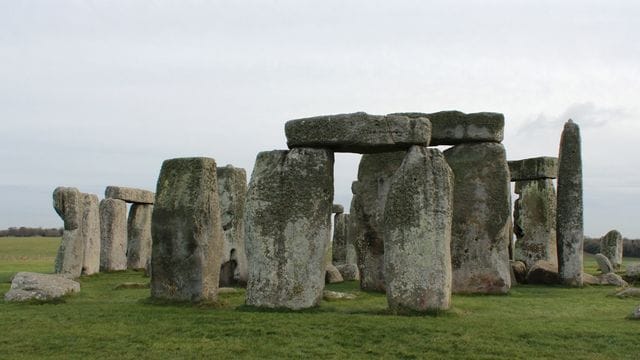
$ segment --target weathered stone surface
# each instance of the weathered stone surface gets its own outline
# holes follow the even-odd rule
[[[126,270],[127,266],[127,219],[126,204],[123,200],[108,198],[102,200],[99,207],[100,215],[101,253],[100,251],[100,271],[115,271]]]
[[[352,300],[356,298],[356,295],[348,293],[331,291],[327,290],[323,290],[323,299],[328,301],[341,300]]]
[[[384,269],[383,213],[391,178],[395,172],[400,166],[406,154],[405,151],[376,154],[366,154],[362,156],[358,171],[358,181],[352,185],[353,198],[351,207],[350,216],[354,223],[351,229],[357,256],[357,261],[360,273],[360,286],[362,290],[385,292]]]
[[[325,256],[331,239],[331,209],[333,201],[333,153],[327,150],[299,148],[288,151],[259,152],[254,166],[245,203],[245,236],[249,270],[246,298],[247,305],[274,308],[302,309],[319,305],[325,280]]]
[[[599,253],[595,255],[595,259],[597,262],[599,270],[604,274],[607,274],[613,272],[614,270],[612,265],[608,258],[604,255],[600,253]]]
[[[634,287],[632,288],[627,288],[620,291],[615,294],[616,297],[621,298],[640,298],[640,288],[636,288]]]
[[[640,280],[640,263],[636,264],[631,264],[626,266],[626,276],[633,279]]]
[[[53,207],[64,222],[64,227],[62,240],[57,255],[55,262],[55,272],[59,274],[64,274],[69,275],[75,278],[81,275],[83,266],[85,243],[82,231],[83,211],[83,195],[76,188],[58,187],[53,192]]]
[[[539,180],[546,179],[555,179],[557,176],[558,163],[556,157],[536,157],[520,160],[508,161],[509,170],[510,170],[511,181]]]
[[[344,281],[344,280],[341,274],[337,268],[333,265],[329,263],[326,267],[325,274],[325,282],[330,284],[335,283],[340,283]]]
[[[557,269],[557,265],[548,261],[543,260],[539,260],[530,268],[527,274],[526,281],[529,284],[545,284],[550,285],[559,283],[559,278]]]
[[[611,285],[621,287],[626,287],[630,285],[624,280],[623,280],[621,276],[612,272],[611,273],[603,274],[597,277],[600,279],[600,283],[603,285]]]
[[[467,114],[457,111],[442,111],[434,113],[398,113],[390,115],[406,116],[412,118],[428,118],[431,122],[431,138],[430,145],[434,146],[439,145],[455,145],[464,143],[481,142],[502,142],[504,135],[504,116],[498,113],[484,112]]]
[[[247,179],[245,170],[229,165],[217,168],[218,188],[222,225],[224,234],[224,238],[221,256],[221,269],[219,282],[220,286],[242,285],[246,285],[248,277],[248,268],[244,237],[245,233],[243,216],[247,189]]]
[[[348,230],[349,214],[340,213],[336,213],[334,217],[333,235],[332,248],[332,260],[333,264],[347,264],[347,242]]]
[[[508,248],[511,236],[510,231],[511,216],[510,201],[510,181],[504,146],[497,143],[474,143],[458,145],[444,152],[445,157],[454,174],[454,203],[451,247],[453,278],[453,293],[507,293],[511,287]]]
[[[584,286],[585,285],[600,285],[600,281],[601,281],[599,278],[588,273],[584,273],[583,271],[582,277]]]
[[[451,294],[451,255],[450,251],[453,202],[453,174],[440,150],[417,146],[413,146],[409,150],[401,165],[392,178],[385,205],[384,216],[384,262],[387,300],[390,308],[396,310],[407,309],[417,311],[447,310],[450,306]]]
[[[132,204],[130,208],[128,219],[127,230],[128,241],[127,242],[127,268],[132,269],[146,269],[149,260],[151,256],[152,247],[151,226],[151,222],[153,210],[153,205],[147,204]]]
[[[199,157],[170,159],[163,162],[157,184],[156,197],[152,217],[152,250],[151,297],[181,301],[213,301],[217,299],[221,252],[223,239],[220,211],[215,159]]]
[[[107,186],[105,193],[105,198],[110,198],[122,200],[126,202],[132,203],[147,204],[153,204],[155,200],[155,194],[152,192],[147,190],[132,188],[116,186]]]
[[[340,264],[336,265],[336,267],[345,281],[349,281],[360,280],[359,272],[358,268],[356,264],[351,263],[349,264]]]
[[[516,282],[522,284],[526,282],[527,271],[527,267],[525,263],[522,261],[511,261],[511,268]]]
[[[581,144],[579,127],[570,119],[565,125],[562,133],[558,160],[557,199],[557,218],[556,222],[559,274],[563,284],[570,286],[582,286],[583,250],[584,235],[583,228],[583,200],[582,177]]]
[[[363,112],[323,116],[288,121],[285,125],[285,131],[289,148],[296,148],[301,147],[330,149],[336,152],[374,153],[387,152],[406,149],[413,145],[428,146],[431,133],[431,126],[429,120],[421,117],[411,118],[395,115],[370,115]]]
[[[80,291],[80,283],[66,278],[62,276],[25,272],[19,272],[14,277],[12,281],[10,290],[4,296],[5,301],[10,302],[19,302],[33,300],[44,301],[48,301],[56,299],[71,293],[76,293]]]
[[[97,196],[92,194],[82,194],[83,202],[82,223],[81,221],[82,235],[84,246],[84,250],[82,270],[82,274],[89,275],[98,273],[100,269],[100,253],[101,249],[100,226],[99,201]]]
[[[332,213],[339,214],[345,213],[344,212],[344,207],[342,205],[338,204],[333,204],[332,209]]]
[[[611,230],[605,235],[601,238],[600,245],[600,252],[609,259],[614,269],[620,269],[622,264],[623,256],[623,238],[620,232],[616,230]]]
[[[514,259],[526,262],[527,267],[531,267],[537,260],[545,260],[557,264],[556,225],[556,193],[552,180],[516,181],[515,191],[520,197],[515,201],[514,218],[514,232],[517,238],[514,248]]]

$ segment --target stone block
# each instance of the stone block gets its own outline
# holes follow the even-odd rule
[[[557,176],[557,168],[558,170],[557,158],[553,157],[536,157],[520,160],[508,161],[509,170],[510,170],[511,181],[539,180],[546,179],[555,179]]]
[[[127,213],[126,204],[123,200],[109,198],[101,200],[99,208],[100,216],[101,253],[100,251],[100,271],[119,271],[127,269]]]
[[[614,269],[620,269],[622,264],[623,256],[623,238],[620,232],[616,230],[611,230],[605,235],[601,238],[600,245],[600,252],[609,259],[610,262]]]
[[[405,116],[411,118],[428,118],[431,123],[431,146],[444,145],[455,145],[464,143],[483,142],[502,142],[504,135],[504,116],[499,113],[483,112],[466,114],[459,111],[443,111],[434,113],[398,113],[390,115],[396,115]]]
[[[82,270],[84,258],[85,243],[82,230],[83,214],[83,205],[84,199],[82,194],[76,188],[58,187],[53,191],[53,207],[64,222],[64,227],[62,239],[55,261],[55,273],[68,275],[74,278],[80,277]]]
[[[84,250],[82,270],[82,274],[87,275],[91,275],[99,272],[100,268],[101,236],[100,238],[100,224],[99,201],[97,196],[93,194],[82,194],[83,202],[83,207],[81,227],[82,236],[84,244]]]
[[[153,209],[153,205],[149,204],[132,204],[130,208],[127,223],[127,269],[146,269],[151,255],[152,247],[151,224]]]
[[[116,186],[108,186],[105,191],[105,198],[110,198],[122,200],[129,203],[149,204],[153,204],[155,200],[155,194],[151,191],[133,188]]]

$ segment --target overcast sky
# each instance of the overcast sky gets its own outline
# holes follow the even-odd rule
[[[0,1],[0,226],[63,226],[51,206],[51,193],[57,185],[71,186],[103,196],[105,185],[122,185],[154,190],[161,163],[169,157],[212,156],[219,165],[231,164],[245,168],[250,175],[258,151],[287,148],[283,125],[287,120],[316,115],[362,111],[374,114],[409,111],[433,112],[443,110],[502,112],[505,116],[505,144],[509,159],[557,155],[562,124],[570,117],[582,127],[585,211],[585,234],[598,237],[614,227],[628,237],[640,238],[640,144],[640,20],[640,4],[636,1],[283,1]],[[336,202],[349,206],[359,155],[336,154]]]

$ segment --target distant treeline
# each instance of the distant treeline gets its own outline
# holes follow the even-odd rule
[[[50,237],[58,237],[62,236],[63,230],[62,228],[47,228],[15,227],[11,227],[5,230],[0,230],[0,237],[9,237],[7,236],[15,237],[33,237],[37,236]]]
[[[623,256],[634,257],[640,257],[640,239],[631,239],[623,238]],[[592,254],[596,254],[600,252],[600,238],[591,238],[585,237],[584,242],[584,251]]]

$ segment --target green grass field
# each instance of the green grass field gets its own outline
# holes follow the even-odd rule
[[[327,286],[332,290],[356,293],[358,299],[323,302],[319,308],[300,312],[259,311],[243,306],[245,292],[222,294],[217,306],[159,305],[149,301],[149,289],[114,290],[117,285],[126,282],[148,283],[149,279],[136,272],[120,272],[80,278],[82,292],[56,304],[19,304],[0,302],[0,359],[53,358],[155,359],[202,358],[378,358],[567,359],[640,359],[640,322],[625,319],[640,299],[620,299],[608,296],[616,290],[612,287],[587,287],[580,289],[538,286],[515,286],[507,296],[453,296],[453,310],[438,316],[393,316],[386,312],[385,295],[360,292],[356,281]],[[20,271],[52,272],[55,255],[59,241],[45,238],[0,238],[0,295],[8,291],[10,274]],[[588,255],[584,264],[587,271],[595,273],[595,263]]]

